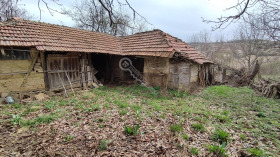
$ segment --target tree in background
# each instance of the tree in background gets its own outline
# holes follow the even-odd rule
[[[25,9],[18,6],[18,0],[0,0],[0,21],[5,21],[13,17],[19,17],[23,19],[31,19],[32,17]]]
[[[279,41],[280,39],[280,5],[279,0],[241,0],[236,3],[237,4],[226,9],[226,11],[236,10],[237,12],[235,15],[223,16],[220,17],[215,20],[203,20],[208,23],[212,23],[216,24],[212,27],[213,30],[222,29],[226,27],[233,22],[235,22],[241,19],[248,24],[255,30],[257,30],[260,32],[267,38],[274,41]]]
[[[241,24],[240,24],[236,31],[235,39],[232,43],[230,47],[232,51],[234,56],[240,64],[242,64],[244,68],[250,69],[254,66],[257,60],[259,61],[259,64],[269,61],[269,56],[278,56],[279,54],[279,48],[275,48],[273,42],[266,39],[264,34],[252,25],[246,22],[245,22]],[[255,22],[250,22],[253,23]]]
[[[228,46],[227,42],[223,35],[217,36],[215,37],[216,39],[214,42],[212,38],[212,33],[208,31],[205,30],[194,34],[191,36],[189,41],[188,44],[195,48],[195,49],[203,54],[207,57],[213,60],[214,62],[222,65],[231,66],[232,60],[232,54],[230,50],[229,50],[227,46]]]
[[[135,33],[137,32],[146,30],[147,28],[145,24],[145,21],[141,20],[136,20],[136,18],[132,18],[129,14],[127,14],[122,11],[122,7],[116,8],[114,14],[108,14],[105,8],[101,5],[99,1],[95,0],[84,0],[77,2],[73,5],[71,9],[65,10],[64,8],[64,13],[70,16],[76,23],[76,27],[93,31],[105,33],[110,34],[116,36],[122,36]],[[110,16],[114,19],[114,20],[113,24],[111,21]]]

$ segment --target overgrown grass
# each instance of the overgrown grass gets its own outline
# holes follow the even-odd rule
[[[279,135],[280,123],[280,117],[279,113],[280,109],[279,101],[272,99],[268,99],[257,95],[250,89],[246,87],[236,88],[225,86],[214,86],[206,88],[201,94],[195,95],[191,95],[185,92],[171,91],[171,90],[164,92],[158,87],[151,89],[138,85],[126,87],[103,87],[85,92],[79,93],[68,98],[55,97],[43,103],[39,104],[35,102],[30,104],[11,104],[3,106],[0,113],[4,118],[0,120],[0,124],[5,123],[9,123],[15,126],[24,126],[31,127],[41,125],[47,125],[63,117],[74,117],[81,121],[85,118],[84,114],[91,114],[104,112],[105,116],[100,118],[103,122],[95,121],[100,129],[106,127],[106,116],[105,111],[110,110],[116,111],[122,121],[125,122],[127,117],[134,116],[139,125],[143,119],[150,118],[168,122],[166,130],[170,133],[178,133],[174,137],[181,136],[186,140],[190,139],[184,130],[193,130],[197,133],[209,134],[213,143],[207,150],[215,154],[226,155],[225,149],[222,144],[230,141],[231,137],[236,136],[241,138],[239,139],[250,144],[252,138],[264,141],[270,141],[260,145],[260,150],[271,153],[277,156],[277,149],[280,149]],[[137,135],[139,127],[128,125],[124,130],[125,134],[130,135]],[[248,153],[254,154],[258,154],[258,151],[248,149]],[[170,116],[174,117],[175,121],[169,122]],[[231,130],[230,134],[224,130]],[[187,120],[187,124],[181,122]],[[197,155],[193,149],[193,155]],[[77,122],[77,126],[81,125]]]

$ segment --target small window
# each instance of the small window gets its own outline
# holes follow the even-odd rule
[[[21,48],[14,49],[16,48],[1,48],[0,56],[0,60],[26,60],[30,59],[30,50],[26,48],[20,49]]]

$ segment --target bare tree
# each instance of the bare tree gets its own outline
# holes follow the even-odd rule
[[[19,7],[18,2],[20,1],[18,0],[1,0],[0,3],[0,21],[5,21],[13,17],[19,17],[25,19],[30,19],[33,17],[23,8]]]
[[[231,49],[238,62],[243,65],[246,69],[251,69],[259,59],[259,64],[261,64],[266,61],[269,61],[264,57],[271,56],[275,56],[279,55],[279,49],[274,47],[271,41],[267,40],[265,40],[264,34],[252,25],[251,25],[247,23],[241,23],[237,29],[235,39],[231,47]]]
[[[231,7],[227,8],[226,7],[226,11],[235,10],[238,12],[235,15],[225,16],[218,17],[217,20],[208,20],[202,19],[205,21],[203,22],[212,23],[216,24],[212,27],[213,30],[222,29],[226,27],[233,22],[235,22],[241,19],[245,21],[246,23],[251,24],[254,29],[258,29],[257,30],[262,32],[266,37],[273,40],[278,41],[280,40],[280,23],[279,25],[280,17],[280,5],[279,0],[238,0],[237,4]]]
[[[96,0],[84,0],[77,2],[73,5],[71,9],[65,10],[64,8],[64,13],[70,16],[76,23],[76,27],[87,29],[93,31],[106,33],[117,36],[121,36],[133,33],[134,32],[143,31],[145,28],[145,23],[137,22],[136,22],[135,18],[134,20],[127,14],[122,11],[122,8],[116,8],[120,11],[115,11],[114,15],[110,15],[114,18],[114,23],[111,23],[111,20],[105,8]]]
[[[229,61],[228,61],[231,56],[231,55],[227,49],[226,48],[225,40],[223,35],[216,37],[216,41],[212,41],[212,33],[205,30],[198,33],[193,34],[188,43],[192,46],[198,51],[202,53],[207,57],[213,60],[214,62],[225,65],[228,65]]]

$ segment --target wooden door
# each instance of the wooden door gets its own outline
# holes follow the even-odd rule
[[[50,89],[59,89],[63,87],[63,85],[69,88],[70,82],[75,86],[80,86],[80,76],[79,59],[78,54],[66,55],[52,54],[48,54],[47,61],[47,69],[49,85]]]
[[[178,89],[182,90],[186,89],[189,85],[190,81],[190,65],[189,63],[181,62],[180,63],[170,64],[170,68],[169,87],[173,89]]]

